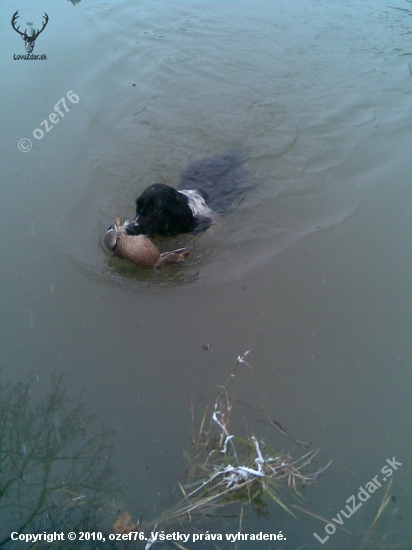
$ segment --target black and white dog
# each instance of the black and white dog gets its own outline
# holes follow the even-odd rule
[[[136,201],[136,218],[124,228],[129,235],[143,234],[152,237],[157,235],[164,236],[173,236],[178,234],[207,229],[211,224],[211,208],[207,205],[208,197],[204,191],[196,189],[184,190],[177,190],[165,184],[157,183],[146,188]]]
[[[223,213],[243,190],[239,185],[245,172],[242,166],[243,155],[236,153],[225,156],[199,161],[190,166],[182,177],[178,190],[164,184],[156,183],[146,188],[136,201],[136,218],[130,223],[126,223],[124,228],[128,235],[166,236],[173,236],[180,233],[201,232],[212,226],[212,212]]]

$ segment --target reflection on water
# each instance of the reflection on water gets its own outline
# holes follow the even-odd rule
[[[0,525],[0,548],[12,543],[13,548],[32,546],[10,541],[11,533],[43,533],[102,530],[103,509],[118,493],[119,487],[114,478],[110,458],[112,452],[111,437],[106,427],[98,422],[97,415],[88,413],[82,400],[71,401],[62,376],[52,378],[51,390],[40,401],[33,403],[32,396],[33,386],[31,382],[12,384],[0,382],[0,441],[1,445],[0,462],[0,507],[2,521]],[[84,541],[68,542],[59,542],[59,548],[86,548]],[[47,542],[39,542],[35,547],[44,548],[49,546]]]

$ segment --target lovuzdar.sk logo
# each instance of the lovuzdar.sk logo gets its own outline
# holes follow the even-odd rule
[[[32,53],[35,45],[35,42],[40,34],[42,33],[46,26],[49,20],[48,16],[45,12],[43,17],[44,21],[41,29],[36,31],[32,27],[28,33],[27,29],[23,32],[20,31],[20,26],[16,26],[19,15],[18,9],[14,14],[11,20],[11,24],[14,30],[21,36],[24,41],[27,54],[25,55],[18,55],[14,54],[13,60],[47,60],[47,56],[45,54],[41,55],[36,55]]]

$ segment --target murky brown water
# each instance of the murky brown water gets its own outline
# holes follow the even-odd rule
[[[9,1],[2,9],[3,64],[2,157],[2,379],[16,383],[33,375],[36,397],[49,387],[51,373],[64,373],[73,396],[83,387],[85,402],[114,428],[116,475],[125,489],[119,508],[152,516],[175,503],[186,472],[181,452],[190,447],[191,397],[196,398],[196,415],[214,397],[216,386],[226,381],[240,354],[252,350],[237,380],[237,394],[254,434],[299,457],[301,450],[262,422],[259,407],[265,407],[290,434],[319,450],[314,469],[334,460],[318,484],[310,486],[301,505],[330,520],[344,507],[348,498],[379,473],[389,457],[403,463],[392,476],[391,499],[371,534],[369,548],[409,548],[412,540],[410,529],[410,307],[411,303],[410,226],[410,2],[349,4],[320,2],[282,3],[152,3],[141,6],[131,2],[60,4],[49,0],[35,10],[23,1],[19,9],[22,24],[39,23],[44,10],[51,18],[33,53],[47,53],[47,62],[14,61],[13,54],[24,54],[24,43],[9,25],[16,6]],[[101,235],[117,214],[132,217],[135,196],[154,180],[177,186],[182,172],[193,162],[237,149],[244,151],[250,190],[206,235],[189,239],[192,254],[184,269],[168,269],[160,273],[142,272],[113,261],[101,246]],[[323,545],[312,535],[326,536],[323,522],[301,513],[298,521],[276,508],[270,519],[250,517],[247,532],[283,532],[288,540],[270,547],[282,549],[315,548],[358,549],[385,496],[381,488],[344,525],[352,534],[337,531]],[[42,140],[34,140],[31,133],[71,89],[81,98]],[[16,146],[21,137],[31,137],[34,149],[24,154]],[[10,525],[0,525],[0,538],[7,536]],[[171,247],[183,240],[178,237],[165,244]],[[269,548],[264,543],[244,547]]]

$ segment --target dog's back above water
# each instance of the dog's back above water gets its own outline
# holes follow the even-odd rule
[[[199,232],[206,230],[212,223],[211,216],[213,212],[222,214],[228,209],[242,192],[241,182],[244,181],[246,172],[242,166],[244,158],[242,154],[234,153],[198,161],[190,166],[182,176],[178,191],[166,184],[156,183],[146,188],[136,201],[136,218],[125,227],[127,234],[131,235],[164,236],[173,236],[180,233]]]

